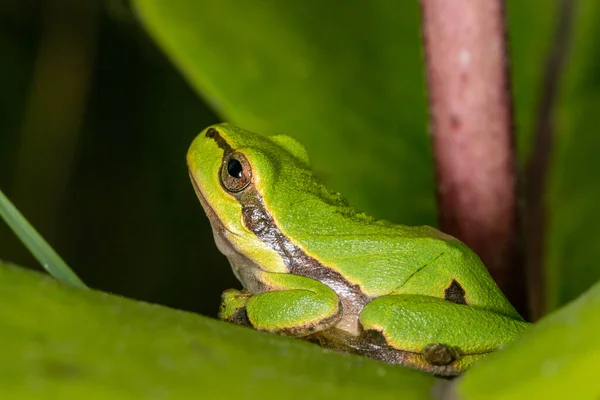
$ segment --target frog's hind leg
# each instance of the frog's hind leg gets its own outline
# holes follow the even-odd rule
[[[409,355],[402,358],[402,363],[430,371],[435,371],[437,366],[446,366],[460,373],[476,360],[493,351],[516,337],[530,325],[499,314],[474,307],[456,303],[430,296],[416,295],[391,295],[377,298],[366,305],[359,318],[363,340],[385,347],[389,347]]]

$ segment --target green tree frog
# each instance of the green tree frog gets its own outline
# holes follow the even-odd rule
[[[330,348],[360,354],[388,362],[412,366],[442,376],[456,376],[478,359],[515,338],[528,327],[499,289],[476,254],[460,241],[429,226],[411,227],[377,220],[351,208],[340,195],[327,189],[313,176],[306,150],[291,137],[258,135],[228,124],[218,124],[205,129],[192,143],[187,154],[188,169],[195,191],[210,221],[217,247],[228,259],[235,275],[243,286],[242,290],[229,289],[223,293],[220,315],[222,319],[253,327],[257,330],[310,339]]]

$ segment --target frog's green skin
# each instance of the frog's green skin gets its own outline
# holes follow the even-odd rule
[[[210,221],[218,248],[227,258],[246,291],[229,290],[224,293],[220,318],[250,325],[259,330],[301,337],[309,337],[329,347],[350,351],[393,362],[411,365],[442,375],[454,375],[465,369],[476,359],[518,336],[528,326],[503,295],[478,257],[463,243],[431,227],[409,227],[376,220],[348,206],[339,194],[330,192],[313,176],[305,149],[293,139],[285,136],[264,137],[227,124],[208,127],[193,142],[188,152],[187,161],[192,183]]]

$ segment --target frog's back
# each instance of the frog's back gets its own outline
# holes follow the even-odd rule
[[[322,265],[341,274],[350,284],[360,286],[361,292],[371,298],[392,294],[419,294],[439,297],[480,307],[516,318],[520,318],[494,282],[481,261],[468,247],[456,239],[430,227],[410,227],[376,220],[350,207],[338,193],[333,193],[314,178],[307,161],[303,169],[300,164],[291,162],[279,162],[273,170],[279,172],[268,175],[269,180],[262,188],[268,210],[279,210],[273,216],[277,226],[290,240]]]
[[[419,294],[443,298],[458,303],[479,307],[515,318],[521,318],[501,292],[476,254],[460,241],[429,226],[411,227],[375,220],[344,205],[323,203],[317,198],[307,197],[290,209],[281,222],[285,230],[293,230],[292,236],[308,254],[318,259],[325,268],[330,268],[342,274],[350,283],[359,285],[364,293],[372,298],[392,294]],[[310,222],[301,224],[296,223],[303,218],[306,222],[306,215],[310,215]]]

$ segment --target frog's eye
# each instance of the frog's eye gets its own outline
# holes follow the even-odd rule
[[[228,191],[234,193],[240,192],[248,186],[251,182],[252,172],[250,164],[244,155],[240,153],[232,153],[232,154],[224,158],[220,175],[222,186]]]

